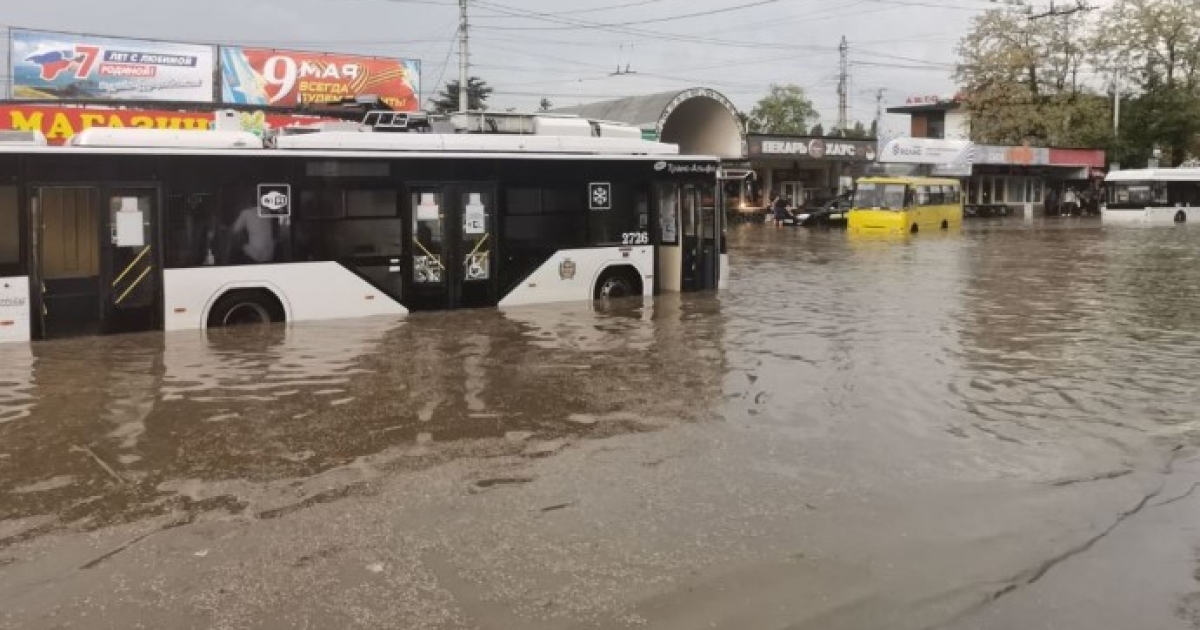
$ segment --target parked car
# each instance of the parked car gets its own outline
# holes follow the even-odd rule
[[[851,198],[847,195],[843,195],[816,205],[811,205],[797,212],[796,217],[797,224],[806,227],[845,227],[847,214],[852,206]]]
[[[998,217],[1002,216],[1006,217],[1012,215],[1012,208],[1006,204],[966,204],[963,209],[965,217]]]

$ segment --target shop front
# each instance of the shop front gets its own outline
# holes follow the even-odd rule
[[[970,177],[964,181],[966,204],[978,206],[986,214],[989,208],[1006,208],[1008,213],[1059,214],[1064,210],[1063,199],[1073,199],[1076,207],[1069,210],[1098,211],[1099,192],[1102,181],[1105,151],[1097,149],[1063,149],[1020,146],[999,146],[977,145]]]
[[[743,200],[747,208],[765,207],[773,195],[782,195],[792,206],[799,207],[820,203],[851,189],[855,178],[863,174],[869,165],[875,161],[877,146],[875,140],[862,140],[762,134],[748,134],[747,139],[747,151],[748,165],[758,183],[756,197]]]
[[[1098,203],[1100,186],[1104,176],[1105,152],[1100,149],[1075,149],[1017,146],[976,145],[967,141],[924,138],[899,138],[887,144],[880,161],[918,166],[927,174],[959,178],[963,183],[965,209],[969,215],[981,216],[1019,214],[1057,214],[1066,208],[1075,211],[1091,209]],[[1065,199],[1075,206],[1067,208]]]

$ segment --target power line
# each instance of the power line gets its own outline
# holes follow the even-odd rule
[[[477,2],[477,5],[502,11],[506,11],[513,15],[523,15],[533,18],[560,24],[564,24],[588,30],[598,30],[622,34],[668,41],[703,44],[713,46],[745,47],[760,48],[763,44],[756,42],[749,42],[742,40],[724,40],[683,35],[666,32],[615,26],[594,22],[545,17],[541,17],[534,13],[493,4],[489,2]],[[807,47],[794,45],[782,47],[803,49]]]
[[[447,48],[447,53],[442,65],[440,74],[438,79],[435,83],[427,98],[427,102],[431,104],[437,91],[441,86],[442,81],[445,76],[445,71],[449,64],[451,56],[454,50],[454,42],[458,34],[457,26],[450,36],[450,42]]]
[[[556,30],[583,28],[607,28],[656,23],[669,22],[742,10],[759,6],[779,3],[784,0],[756,0],[748,3],[709,10],[666,17],[634,20],[624,22],[606,23],[571,24],[564,26],[521,27],[491,26],[479,27],[491,30],[519,30],[523,31]],[[543,19],[547,21],[560,21],[552,19],[553,14],[537,13],[526,12],[525,17]],[[495,10],[510,9],[514,8],[490,3],[480,3],[481,6]]]
[[[555,12],[549,12],[541,13],[539,15],[550,16],[574,15],[578,14],[599,12],[666,2],[671,0],[638,0],[638,1],[606,6],[571,10]],[[507,15],[503,16],[486,16],[492,19],[513,18],[522,16],[516,16]]]
[[[1089,6],[1082,0],[1076,0],[1076,5],[1063,9],[1056,9],[1054,0],[1051,0],[1049,9],[1045,12],[1028,16],[1028,20],[1036,20],[1051,17],[1062,17],[1084,12],[1089,12],[1097,8]]]

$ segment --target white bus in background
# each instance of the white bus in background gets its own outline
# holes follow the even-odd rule
[[[433,120],[421,115],[374,112],[360,125],[295,130],[266,140],[238,131],[174,131],[92,128],[72,138],[71,146],[51,147],[37,134],[8,133],[0,138],[0,341],[139,331],[196,329],[245,323],[328,319],[427,310],[516,305],[719,288],[727,276],[718,157],[679,155],[676,146],[642,140],[637,129],[575,117],[480,113]]]
[[[1102,220],[1107,223],[1151,223],[1162,224],[1200,222],[1200,167],[1117,170],[1110,172],[1106,178],[1106,199],[1101,211]]]

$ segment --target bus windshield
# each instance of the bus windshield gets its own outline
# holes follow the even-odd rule
[[[902,184],[880,184],[868,182],[860,182],[854,192],[853,207],[862,209],[873,208],[892,210],[901,210],[905,208],[906,185]]]

